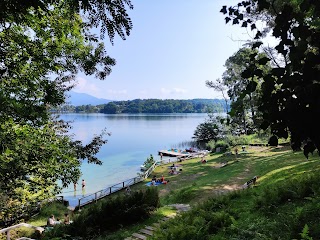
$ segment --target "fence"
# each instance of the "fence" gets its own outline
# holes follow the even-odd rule
[[[103,198],[111,194],[123,189],[127,187],[135,184],[144,180],[144,178],[139,176],[138,177],[132,178],[123,182],[116,184],[105,189],[100,190],[96,192],[78,199],[78,204],[77,208],[79,211],[81,207],[93,202],[95,202],[102,198]]]
[[[96,192],[78,199],[78,203],[77,210],[81,210],[79,209],[84,206],[93,202],[97,202],[100,199],[112,194],[125,188],[129,186],[131,186],[144,180],[149,177],[156,167],[158,165],[162,163],[161,161],[156,161],[148,170],[139,176],[114,185],[102,190],[100,190]]]
[[[44,230],[44,228],[40,227],[36,227],[32,225],[25,223],[21,223],[10,227],[5,228],[0,230],[0,233],[5,233],[6,235],[6,239],[9,240],[10,240],[10,230],[11,230],[22,227],[26,227],[35,229],[35,230],[40,232],[38,233],[42,233]]]

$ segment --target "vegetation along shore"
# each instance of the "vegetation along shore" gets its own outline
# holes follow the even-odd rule
[[[106,239],[164,239],[168,240],[205,239],[319,239],[320,191],[319,159],[320,143],[320,0],[244,0],[219,7],[221,20],[226,24],[241,28],[248,33],[249,40],[224,61],[225,70],[217,80],[200,79],[204,85],[223,98],[218,105],[201,104],[201,100],[163,100],[153,99],[111,102],[103,106],[102,113],[150,112],[159,113],[225,111],[225,115],[208,114],[208,118],[197,126],[192,137],[197,147],[210,151],[209,155],[183,160],[177,166],[159,165],[150,177],[132,187],[130,191],[121,191],[74,212],[53,199],[66,187],[79,181],[82,175],[81,166],[85,163],[101,165],[102,161],[97,157],[102,145],[106,144],[110,133],[105,130],[84,142],[75,140],[68,122],[56,118],[52,113],[53,109],[59,110],[66,104],[68,92],[80,82],[86,85],[86,78],[105,80],[117,61],[107,54],[105,38],[113,45],[116,38],[126,40],[134,26],[128,12],[134,9],[131,0],[87,1],[31,0],[0,1],[0,227],[0,238],[7,239],[28,236],[33,239]],[[182,50],[142,56],[157,67],[153,74],[145,73],[150,68],[136,60],[141,55],[135,53],[128,72],[142,66],[145,74],[129,80],[135,84],[131,92],[145,94],[159,93],[158,97],[188,93],[183,87],[188,86],[190,96],[199,84],[189,85],[190,76],[199,76],[207,62],[190,52],[202,43],[195,43]],[[98,92],[127,94],[125,81],[120,90],[91,88]],[[194,60],[198,63],[180,69],[180,75],[188,69],[188,79],[178,77],[176,68]],[[171,70],[177,82],[170,75],[170,84],[159,74]],[[193,26],[185,25],[193,32],[209,21],[203,20]],[[168,62],[174,55],[179,55],[188,61],[174,63]],[[153,79],[159,75],[146,92],[143,79]],[[28,230],[10,228],[21,222],[24,227],[33,226]],[[206,54],[219,61],[219,54]],[[162,54],[167,60],[155,61]],[[173,40],[172,36],[167,35],[162,39]],[[218,46],[226,52],[229,46]],[[203,34],[192,34],[200,39]],[[156,46],[154,50],[167,49]],[[204,49],[196,52],[211,52]],[[118,77],[119,82],[127,77]],[[62,221],[53,221],[54,216]]]

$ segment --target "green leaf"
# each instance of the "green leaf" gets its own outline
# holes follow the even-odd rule
[[[258,31],[255,36],[254,39],[260,39],[262,37],[262,33],[259,31]]]
[[[259,11],[268,10],[270,6],[270,3],[268,1],[264,0],[258,0],[258,3]]]
[[[250,81],[248,85],[247,86],[246,91],[249,93],[251,93],[255,91],[257,86],[257,82],[253,81]]]
[[[247,27],[247,23],[248,22],[244,21],[241,26],[242,27]]]
[[[273,75],[276,75],[274,76],[280,77],[284,75],[285,71],[285,69],[283,68],[273,68],[271,71]]]
[[[258,60],[258,64],[263,65],[268,64],[266,63],[270,61],[271,60],[267,57],[264,57]]]
[[[220,11],[221,13],[226,14],[227,12],[227,6],[223,6],[221,10]]]
[[[247,79],[251,77],[252,77],[252,73],[251,69],[246,69],[241,73],[241,77],[245,79]]]
[[[259,48],[263,43],[260,41],[256,42],[254,42],[252,46],[252,48]]]
[[[263,121],[260,126],[260,127],[262,130],[266,130],[269,126],[270,125],[268,121]]]

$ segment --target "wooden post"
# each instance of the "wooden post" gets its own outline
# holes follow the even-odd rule
[[[97,203],[97,191],[95,194],[95,200]]]
[[[78,202],[78,210],[80,210],[80,203],[81,199],[79,197]]]
[[[6,235],[7,238],[5,239],[10,240],[10,230],[7,231],[7,237]]]
[[[109,188],[110,190],[110,195],[112,192],[111,191],[111,187]]]
[[[125,185],[125,182],[123,182],[123,189]]]

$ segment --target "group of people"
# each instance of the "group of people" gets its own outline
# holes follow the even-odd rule
[[[60,224],[62,223],[60,219],[59,218],[55,219],[54,215],[52,215],[48,218],[47,223],[47,227],[53,227],[55,225]],[[68,213],[65,213],[63,221],[63,223],[68,225],[69,224],[71,223],[70,218]]]
[[[169,167],[170,169],[169,174],[173,175],[174,174],[178,174],[179,173],[178,170],[178,166],[182,166],[180,165],[175,165],[174,163]],[[181,167],[179,170],[180,171],[182,171]]]
[[[157,178],[156,175],[154,175],[151,181],[151,185],[153,185],[153,186],[157,184],[155,183],[159,183],[166,184],[170,181],[169,180],[165,180],[163,175],[162,174],[161,178]]]
[[[86,183],[84,179],[82,179],[81,186],[82,186],[82,190],[84,190],[85,189]],[[74,191],[76,191],[77,186],[77,182],[72,183],[74,184]]]

